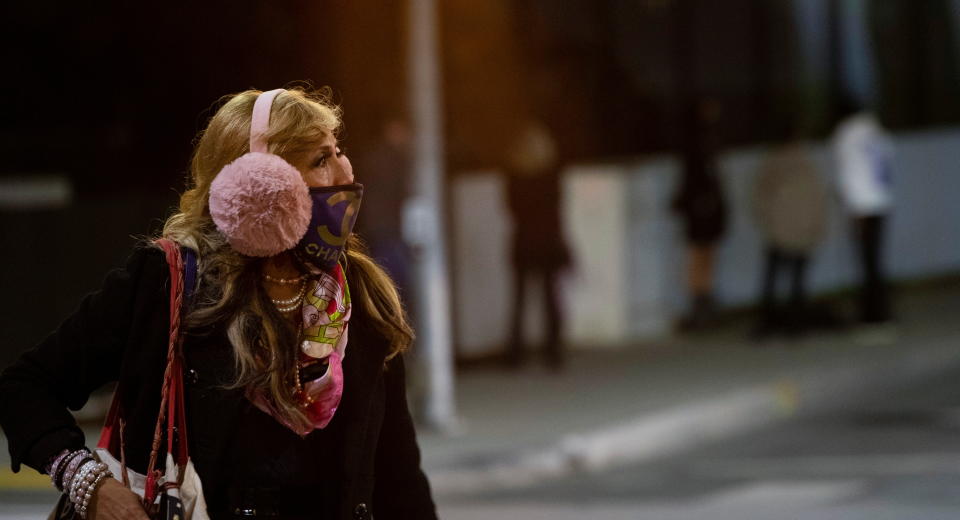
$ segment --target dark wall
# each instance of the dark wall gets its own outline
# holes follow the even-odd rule
[[[927,0],[920,2],[905,0],[889,0],[870,3],[868,26],[875,41],[883,43],[877,47],[877,68],[881,115],[887,124],[896,129],[920,127],[930,125],[955,124],[960,120],[960,58],[957,53],[958,45],[955,27],[955,3],[948,0]]]
[[[2,91],[6,102],[1,149],[14,159],[0,169],[0,173],[55,169],[67,171],[84,191],[137,187],[147,183],[170,186],[169,172],[183,172],[193,137],[203,126],[213,103],[222,95],[250,88],[273,88],[298,79],[332,87],[345,108],[349,132],[361,140],[376,127],[375,120],[395,104],[405,102],[401,34],[403,14],[399,6],[370,1],[350,2],[218,0],[203,2],[114,2],[76,3],[16,2],[6,8],[2,52],[7,74]]]
[[[452,169],[488,168],[495,165],[494,155],[504,122],[514,114],[532,111],[552,122],[572,160],[598,161],[678,149],[684,140],[681,120],[698,98],[710,97],[724,106],[718,130],[724,147],[782,140],[798,126],[810,136],[824,137],[832,130],[838,115],[840,79],[835,70],[826,78],[806,79],[799,46],[799,33],[811,29],[796,25],[794,0],[529,0],[501,0],[486,2],[450,0],[443,2],[446,100]],[[957,72],[956,41],[948,0],[867,2],[866,17],[875,46],[880,115],[896,130],[960,122],[960,76]],[[831,27],[838,29],[839,0],[830,0]],[[832,33],[834,48],[840,39]],[[834,51],[833,62],[842,66]]]

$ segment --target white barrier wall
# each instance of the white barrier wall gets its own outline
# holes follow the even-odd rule
[[[563,305],[568,319],[564,334],[578,344],[600,346],[618,342],[627,335],[629,321],[627,312],[610,311],[628,306],[631,288],[623,280],[630,269],[627,236],[630,224],[628,209],[631,203],[625,186],[627,179],[617,167],[596,167],[583,170],[577,169],[567,172],[562,191],[564,199],[561,208],[566,236],[572,252],[574,266],[565,279],[563,286]]]
[[[455,342],[463,356],[484,353],[502,346],[509,335],[510,271],[508,241],[510,225],[501,178],[493,172],[479,172],[458,177],[451,185],[453,223],[451,247],[453,295]]]
[[[890,217],[884,257],[888,271],[893,279],[919,278],[960,271],[960,131],[952,129],[895,136],[896,154],[894,165],[894,210]],[[720,301],[726,304],[744,304],[752,302],[756,296],[761,262],[760,239],[749,213],[749,199],[753,181],[763,150],[738,150],[724,156],[721,165],[726,191],[731,204],[731,227],[720,252],[717,290]],[[836,201],[831,207],[831,218],[827,237],[813,258],[809,282],[815,292],[856,284],[858,268],[847,219]],[[826,180],[833,185],[831,159],[828,147],[822,144],[813,148],[814,158]]]
[[[602,348],[669,333],[671,322],[686,306],[684,287],[685,260],[679,225],[668,209],[677,178],[678,163],[667,155],[617,165],[577,165],[566,172],[563,186],[565,227],[577,266],[563,281],[567,339],[572,348]],[[895,188],[896,208],[890,223],[886,256],[889,273],[898,280],[960,271],[960,130],[949,129],[896,136]],[[493,171],[458,176],[452,185],[454,297],[457,344],[463,357],[484,355],[501,349],[508,338],[511,295],[509,252],[510,221],[504,202],[502,181]],[[757,293],[762,259],[761,242],[751,217],[750,199],[754,177],[765,149],[732,150],[721,157],[720,168],[730,209],[729,228],[718,255],[716,294],[721,305],[752,304]],[[828,237],[814,256],[808,281],[815,292],[854,284],[858,267],[849,238],[848,222],[837,204],[833,204]],[[821,142],[811,149],[823,175],[832,184],[829,153]],[[528,298],[528,330],[541,331],[540,299]]]

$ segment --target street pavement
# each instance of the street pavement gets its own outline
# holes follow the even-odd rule
[[[457,390],[463,429],[458,435],[421,430],[420,439],[426,469],[438,496],[460,496],[536,483],[575,474],[652,460],[789,419],[861,399],[883,389],[929,377],[960,364],[960,288],[955,284],[899,292],[897,335],[857,329],[813,335],[791,341],[773,340],[758,344],[746,340],[750,324],[744,319],[707,334],[644,343],[618,350],[572,353],[566,373],[554,374],[535,366],[516,372],[499,369],[477,370],[459,375]]]
[[[495,518],[624,520],[629,519],[686,520],[703,519],[879,520],[888,519],[934,520],[960,518],[960,369],[953,369],[936,377],[901,388],[889,388],[862,401],[852,401],[831,410],[799,417],[653,461],[593,472],[585,472],[532,485],[441,499],[440,510],[446,520],[467,520]]]

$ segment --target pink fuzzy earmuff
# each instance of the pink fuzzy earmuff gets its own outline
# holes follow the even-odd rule
[[[250,151],[224,167],[211,184],[209,202],[210,213],[216,226],[236,251],[247,256],[268,257],[294,247],[306,233],[311,218],[312,204],[307,186],[298,170],[280,157],[268,152],[266,138],[273,99],[285,89],[277,89],[259,94],[255,102],[251,120]]]

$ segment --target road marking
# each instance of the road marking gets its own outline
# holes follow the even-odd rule
[[[55,501],[44,505],[18,505],[14,506],[4,505],[0,508],[0,520],[42,520],[46,519],[54,507]]]
[[[854,475],[860,477],[898,475],[931,474],[960,474],[960,454],[955,453],[851,455],[732,459],[700,460],[692,465],[691,471],[698,475],[711,477],[760,479],[781,476],[797,476]]]
[[[50,477],[25,467],[20,473],[13,473],[10,469],[4,468],[0,470],[0,490],[21,490],[44,489],[52,489]]]
[[[560,499],[554,502],[509,501],[500,503],[483,502],[441,503],[438,508],[441,517],[450,520],[486,520],[492,518],[521,518],[529,520],[632,520],[647,518],[662,520],[739,520],[761,518],[801,518],[827,518],[817,515],[819,511],[866,492],[868,486],[864,481],[844,479],[829,481],[777,481],[746,484],[695,499],[654,500],[631,502],[616,501],[575,503],[570,499]]]

